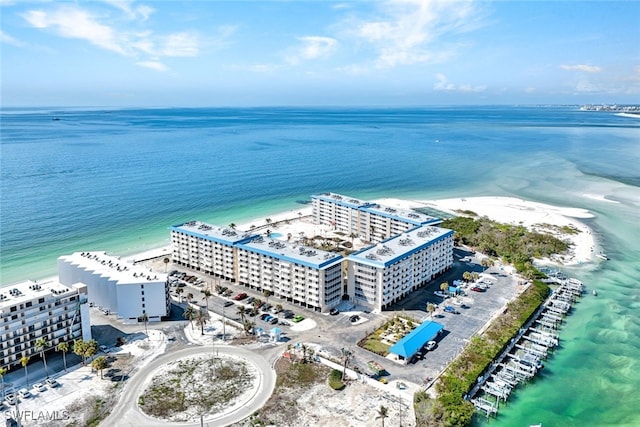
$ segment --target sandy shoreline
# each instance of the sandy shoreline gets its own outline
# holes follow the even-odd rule
[[[538,260],[539,263],[561,265],[575,265],[594,261],[597,245],[591,229],[580,220],[595,217],[586,209],[559,207],[511,197],[488,197],[455,198],[432,200],[411,200],[391,198],[373,200],[383,205],[404,209],[426,207],[453,214],[466,210],[475,212],[478,216],[486,216],[498,222],[513,224],[520,224],[530,229],[550,232],[560,239],[569,241],[572,245],[569,253],[557,257],[552,260]],[[323,236],[331,232],[330,226],[313,224],[311,217],[312,208],[309,204],[300,208],[274,214],[242,224],[237,224],[237,230],[265,233],[268,228],[278,239],[295,241],[303,235],[306,237]],[[166,256],[171,257],[171,246],[164,246],[122,258],[135,262]],[[557,229],[545,228],[544,223],[556,227],[571,226],[580,232],[576,234],[560,233]],[[57,280],[55,276],[41,280]]]

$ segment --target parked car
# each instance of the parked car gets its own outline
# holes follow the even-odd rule
[[[239,293],[233,298],[233,299],[238,301],[243,299],[247,298],[247,294],[243,292]]]
[[[51,378],[46,378],[45,383],[49,388],[54,388],[59,386],[60,385],[55,379]]]
[[[218,289],[218,293],[220,294],[224,294],[228,289],[227,287],[222,287]]]
[[[271,317],[268,322],[271,324],[275,324],[274,325],[278,324],[279,321],[277,317]]]
[[[253,297],[248,297],[245,302],[246,304],[250,304],[256,299]]]
[[[31,393],[25,388],[23,388],[18,391],[18,396],[22,399],[30,398],[31,397]]]
[[[299,314],[295,316],[294,316],[292,320],[295,323],[302,322],[300,321],[304,320],[304,316],[303,316]]]
[[[444,307],[444,311],[450,313],[455,314],[459,314],[459,311],[457,310],[452,306],[450,305],[448,305]]]
[[[260,315],[260,319],[262,320],[266,320],[266,319],[269,315],[268,313],[264,313]]]
[[[273,306],[270,304],[265,304],[261,307],[261,311],[262,310],[266,312],[268,312]]]
[[[436,347],[437,343],[436,341],[428,341],[426,345],[425,346],[426,351],[431,351]]]
[[[434,291],[434,295],[438,296],[442,298],[447,298],[449,295],[442,291]]]
[[[46,388],[44,384],[42,383],[35,383],[32,388],[38,392],[42,392],[46,390]]]
[[[7,393],[5,396],[5,400],[8,404],[12,406],[16,404],[17,400],[16,396],[12,393]]]
[[[286,320],[280,320],[279,324],[285,326],[291,326],[290,322],[289,322]]]
[[[231,301],[227,300],[228,301],[225,301],[223,305],[225,306],[223,307],[229,307],[234,305],[235,304]]]
[[[276,307],[278,306],[276,306],[271,309],[271,313],[276,314],[280,313],[282,310],[283,309]]]
[[[99,348],[100,351],[104,353],[109,353],[110,351],[108,347],[104,345],[100,345]]]
[[[265,322],[269,322],[272,318],[273,320],[273,316],[272,316],[268,314],[267,314],[265,318],[263,319]]]
[[[351,315],[349,318],[350,322],[354,323],[358,321],[359,319],[360,321],[360,317],[357,315]]]
[[[486,289],[482,288],[478,286],[475,286],[471,288],[472,291],[479,292],[485,292]]]
[[[332,308],[331,310],[330,308],[329,314],[331,315],[335,315],[339,314],[339,310],[336,308]]]
[[[286,319],[292,319],[294,317],[294,313],[292,311],[288,310],[287,310],[283,312],[283,317]]]

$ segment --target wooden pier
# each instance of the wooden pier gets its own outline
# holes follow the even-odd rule
[[[512,390],[520,384],[533,378],[543,366],[542,362],[559,342],[559,337],[557,330],[564,321],[566,315],[571,311],[573,303],[584,293],[584,288],[582,283],[576,279],[568,278],[561,273],[554,273],[545,282],[559,285],[518,333],[504,351],[494,360],[487,372],[479,378],[476,384],[465,398],[472,402],[478,411],[483,413],[488,417],[497,415],[500,401],[506,402]]]

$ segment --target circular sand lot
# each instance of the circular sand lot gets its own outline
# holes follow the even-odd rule
[[[201,416],[205,424],[223,426],[237,422],[247,417],[264,405],[273,392],[276,377],[275,372],[261,356],[245,349],[228,346],[218,346],[216,350],[216,362],[212,367],[213,353],[211,348],[197,347],[163,355],[149,363],[130,379],[118,403],[109,417],[104,421],[104,425],[144,427],[174,425],[192,426],[200,425]],[[183,399],[190,404],[180,406],[174,398],[168,398],[167,405],[175,405],[171,411],[159,410],[164,378],[174,377],[173,387],[178,388],[177,382],[196,381],[200,387],[205,386],[209,392],[215,390],[218,383],[210,380],[223,377],[232,382],[227,382],[225,387],[217,387],[217,393],[224,395],[229,389],[235,387],[235,391],[226,394],[229,399],[222,404],[217,404],[203,394],[199,395],[196,388],[188,384],[179,386],[189,398]],[[233,381],[229,372],[230,366],[236,366],[242,374],[240,380]],[[155,407],[159,415],[149,416],[145,412],[155,412],[148,409]],[[221,369],[213,373],[214,366]]]

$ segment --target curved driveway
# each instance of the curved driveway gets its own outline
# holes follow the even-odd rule
[[[138,408],[137,401],[150,375],[164,364],[189,356],[202,355],[211,355],[211,348],[199,346],[165,354],[153,360],[127,381],[125,388],[118,402],[111,413],[101,424],[107,426],[156,427],[171,425],[186,426],[201,426],[199,418],[189,422],[164,421],[144,415]],[[248,401],[230,411],[214,415],[204,419],[204,426],[223,426],[238,422],[247,417],[262,407],[267,401],[271,395],[275,386],[276,376],[275,372],[266,360],[258,354],[241,348],[229,346],[217,346],[216,350],[221,354],[241,357],[246,359],[257,368],[258,374],[256,391]]]

